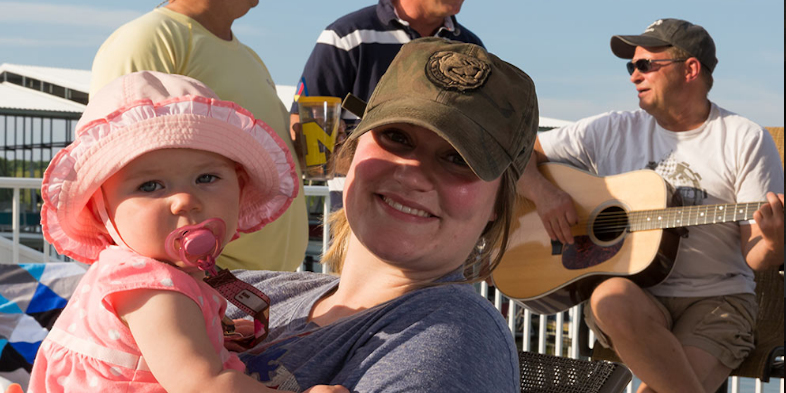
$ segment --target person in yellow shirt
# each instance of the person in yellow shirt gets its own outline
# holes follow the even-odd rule
[[[170,0],[167,5],[158,8],[120,27],[102,44],[95,57],[92,68],[91,95],[117,77],[140,70],[149,70],[189,76],[206,84],[223,100],[233,101],[250,111],[255,117],[267,123],[285,142],[294,155],[294,150],[289,133],[289,114],[277,95],[275,85],[266,66],[256,53],[238,40],[231,30],[232,23],[258,4],[258,0]],[[226,248],[217,262],[222,267],[232,269],[294,270],[303,262],[308,239],[308,221],[304,194],[301,183],[299,192],[288,210],[282,216],[259,231],[244,235]],[[300,173],[299,162],[296,169]]]

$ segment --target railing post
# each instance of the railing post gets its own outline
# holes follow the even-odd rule
[[[44,237],[43,244],[43,262],[49,262],[51,257],[50,245],[46,240]]]
[[[322,245],[322,254],[326,253],[330,239],[330,226],[327,220],[330,214],[331,200],[329,190],[327,186],[318,186],[304,185],[304,195],[312,197],[324,197],[323,210],[323,218],[322,222],[323,226]],[[323,264],[322,267],[324,273],[329,273],[329,270],[327,266]]]
[[[516,321],[517,309],[517,304],[512,300],[508,298],[508,326],[512,333],[515,333]],[[514,335],[515,340],[515,334]]]
[[[542,354],[546,353],[547,329],[547,319],[548,321],[547,315],[539,315],[539,331],[538,348],[538,352]]]
[[[523,339],[523,346],[522,351],[531,351],[531,322],[532,314],[530,310],[525,308],[524,312],[523,321],[523,333],[522,331]]]
[[[325,255],[329,246],[330,238],[330,227],[328,218],[331,212],[331,198],[329,190],[324,194],[323,215],[323,234],[322,255]],[[323,264],[323,270],[328,273],[329,268]]]
[[[19,245],[20,241],[19,226],[20,200],[20,187],[14,187],[13,190],[12,213],[12,233],[13,235],[12,258],[14,264],[17,265],[19,264]]]
[[[563,346],[563,332],[564,316],[564,312],[561,312],[556,315],[555,330],[555,346],[554,355],[558,356],[562,356],[563,350],[562,352]]]
[[[570,332],[571,342],[570,357],[577,359],[579,358],[579,344],[580,324],[580,320],[583,316],[581,312],[581,306],[577,305],[570,309],[570,319],[571,317],[570,326]]]
[[[495,308],[501,312],[502,308],[502,295],[500,291],[495,288],[495,295],[494,304]]]

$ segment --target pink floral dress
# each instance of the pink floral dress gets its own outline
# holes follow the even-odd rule
[[[226,369],[245,370],[244,366],[237,356],[225,349],[221,321],[226,308],[226,300],[204,282],[196,280],[178,268],[139,255],[131,251],[112,246],[101,252],[98,261],[91,266],[75,290],[71,299],[42,344],[35,359],[29,387],[29,393],[78,392],[164,392],[148,368],[128,328],[117,315],[109,295],[125,291],[141,289],[169,290],[184,294],[197,303],[202,311],[207,332],[214,349],[220,356]]]

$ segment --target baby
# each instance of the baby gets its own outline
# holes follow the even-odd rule
[[[32,372],[29,391],[35,393],[106,391],[159,392],[275,392],[244,373],[244,364],[224,347],[223,319],[227,301],[203,280],[206,271],[215,273],[213,262],[223,247],[241,232],[255,231],[282,215],[298,192],[298,177],[288,149],[271,128],[234,103],[222,101],[204,84],[188,77],[152,72],[137,72],[117,79],[93,96],[77,126],[75,141],[56,155],[44,174],[42,219],[43,235],[60,253],[91,265],[38,352]],[[347,392],[341,386],[315,386],[307,392]]]

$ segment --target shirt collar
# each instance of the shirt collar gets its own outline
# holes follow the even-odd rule
[[[379,0],[377,7],[377,14],[379,18],[383,23],[388,24],[395,21],[401,24],[401,25],[409,27],[409,23],[406,21],[398,17],[397,13],[393,4],[392,5],[392,0]],[[437,30],[436,36],[441,36],[443,31],[452,33],[454,36],[458,36],[460,33],[455,16],[446,17],[442,27]]]

